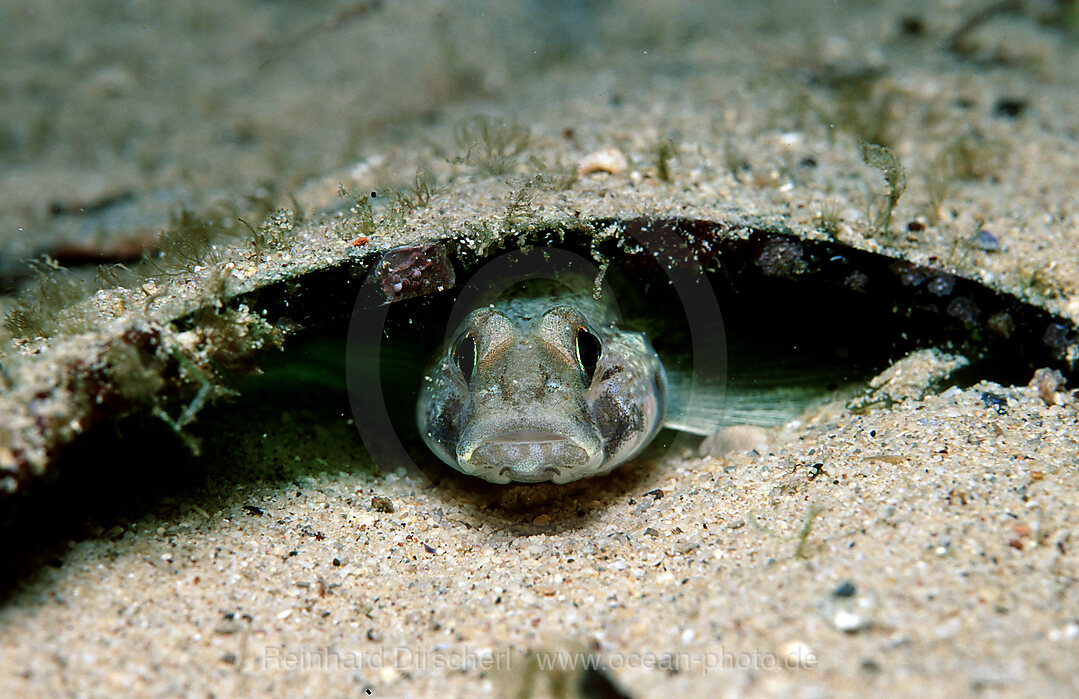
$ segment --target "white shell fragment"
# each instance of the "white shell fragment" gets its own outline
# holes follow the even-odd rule
[[[627,168],[628,162],[624,154],[620,150],[609,148],[594,152],[584,157],[579,163],[578,174],[583,176],[599,172],[604,172],[614,175],[620,174]]]

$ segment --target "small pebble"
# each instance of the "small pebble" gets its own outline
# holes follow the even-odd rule
[[[1007,411],[1007,397],[986,391],[981,393],[981,400],[986,407],[995,409],[1000,414],[1005,414]]]
[[[856,587],[850,580],[843,582],[834,590],[833,595],[840,598],[848,598],[853,596],[856,592]]]
[[[1044,368],[1039,368],[1034,375],[1028,386],[1036,389],[1040,398],[1049,406],[1056,405],[1063,402],[1064,395],[1057,390],[1064,386],[1066,380],[1060,372],[1054,369]]]
[[[989,252],[996,252],[1001,250],[1001,246],[997,238],[989,231],[981,228],[971,241],[971,245],[977,249]]]
[[[869,621],[864,617],[856,613],[844,610],[838,610],[833,617],[833,622],[838,630],[850,633],[861,631],[869,626]]]
[[[1010,315],[1006,312],[1000,312],[992,316],[988,319],[987,324],[992,331],[1004,338],[1009,338],[1014,330],[1015,326],[1014,322]]]
[[[749,453],[755,451],[760,454],[767,452],[768,432],[761,427],[749,425],[738,425],[724,428],[704,440],[699,447],[701,456],[710,456],[722,458]]]
[[[1064,640],[1070,641],[1079,638],[1079,624],[1073,623],[1068,624],[1061,628],[1056,628],[1052,629],[1048,632],[1047,636],[1050,641],[1057,642]]]
[[[371,509],[378,512],[387,513],[393,513],[395,509],[393,503],[389,498],[382,496],[373,496],[371,500]]]
[[[994,106],[994,114],[999,117],[1015,119],[1023,115],[1028,106],[1028,101],[1022,98],[1010,97],[1004,97],[999,99]]]
[[[915,15],[909,15],[900,19],[900,28],[903,33],[909,36],[921,36],[925,31],[925,24],[923,19]]]
[[[1050,323],[1043,334],[1042,340],[1044,344],[1053,349],[1059,351],[1066,349],[1072,341],[1072,335],[1068,328],[1059,323]]]
[[[876,598],[874,594],[870,593],[857,596],[854,584],[847,581],[837,588],[832,594],[818,602],[818,610],[821,615],[830,621],[838,631],[849,633],[858,633],[871,627],[873,622],[872,616],[876,606]]]

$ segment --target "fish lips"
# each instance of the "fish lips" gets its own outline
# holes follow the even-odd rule
[[[495,483],[552,481],[557,484],[566,483],[597,472],[604,463],[604,444],[594,428],[582,419],[552,416],[520,418],[507,422],[489,420],[475,422],[465,430],[458,442],[456,452],[458,467],[464,472]]]

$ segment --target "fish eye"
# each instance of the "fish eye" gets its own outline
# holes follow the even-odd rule
[[[586,328],[579,328],[576,337],[576,348],[578,364],[589,382],[593,379],[602,350],[602,346],[599,339]]]
[[[477,359],[476,354],[476,344],[471,334],[466,333],[454,345],[451,352],[451,357],[454,362],[462,374],[466,383],[470,382]]]

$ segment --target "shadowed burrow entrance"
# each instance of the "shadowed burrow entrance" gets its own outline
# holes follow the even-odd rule
[[[1005,384],[1026,384],[1038,368],[1049,367],[1073,377],[1078,333],[1070,322],[1028,302],[938,266],[921,266],[892,255],[865,251],[832,241],[806,240],[792,233],[770,229],[735,229],[702,221],[640,219],[596,222],[578,229],[534,230],[515,238],[513,246],[492,246],[479,255],[454,240],[416,255],[415,268],[394,268],[395,279],[452,278],[456,281],[454,288],[392,302],[377,315],[383,331],[379,357],[367,354],[366,363],[380,368],[380,399],[411,459],[432,463],[416,434],[414,412],[419,381],[453,329],[447,322],[462,315],[454,304],[477,291],[469,285],[492,285],[492,275],[484,271],[497,262],[505,276],[526,277],[555,248],[592,262],[605,292],[614,294],[626,328],[644,332],[662,357],[674,388],[693,388],[695,404],[689,422],[712,410],[704,424],[782,424],[816,402],[857,393],[871,378],[914,351],[932,348],[967,360],[953,362],[946,381],[963,386],[986,380]],[[719,318],[691,307],[701,295],[684,291],[704,286],[719,310]],[[371,303],[386,301],[375,293]],[[444,253],[444,263],[432,261]]]
[[[915,349],[934,348],[966,357],[970,363],[947,380],[963,386],[986,380],[1025,385],[1038,368],[1049,367],[1074,380],[1077,330],[1069,321],[1019,298],[940,268],[914,265],[899,258],[769,229],[737,229],[698,220],[597,221],[572,229],[541,228],[503,239],[480,254],[460,240],[442,240],[395,252],[399,264],[383,265],[377,259],[365,270],[345,263],[267,286],[230,302],[247,304],[274,325],[298,328],[284,352],[256,356],[264,374],[230,382],[241,394],[229,402],[207,407],[188,429],[204,446],[198,458],[164,425],[145,412],[102,423],[65,449],[55,478],[5,502],[3,524],[20,535],[8,538],[4,553],[14,580],[42,565],[62,565],[65,542],[87,537],[150,513],[167,520],[187,502],[209,510],[233,496],[236,482],[287,486],[305,473],[342,468],[332,459],[301,464],[264,458],[274,439],[316,438],[358,472],[383,473],[394,466],[373,453],[370,460],[348,419],[357,395],[385,419],[385,439],[397,445],[400,456],[437,478],[460,478],[425,448],[416,430],[414,409],[421,380],[445,338],[454,307],[476,275],[505,253],[544,247],[569,253],[603,274],[602,284],[616,297],[625,327],[646,333],[661,356],[674,385],[696,384],[700,410],[718,412],[725,424],[779,424],[815,401],[860,385]],[[350,322],[375,340],[357,349],[347,336]],[[712,299],[719,318],[686,306],[686,299]],[[405,279],[421,294],[397,293],[389,273]],[[469,478],[468,490],[501,488]],[[657,440],[661,450],[674,434],[665,430]],[[711,327],[694,329],[691,319],[703,317]],[[358,389],[350,380],[358,376],[367,381]],[[693,375],[702,366],[710,375]]]

